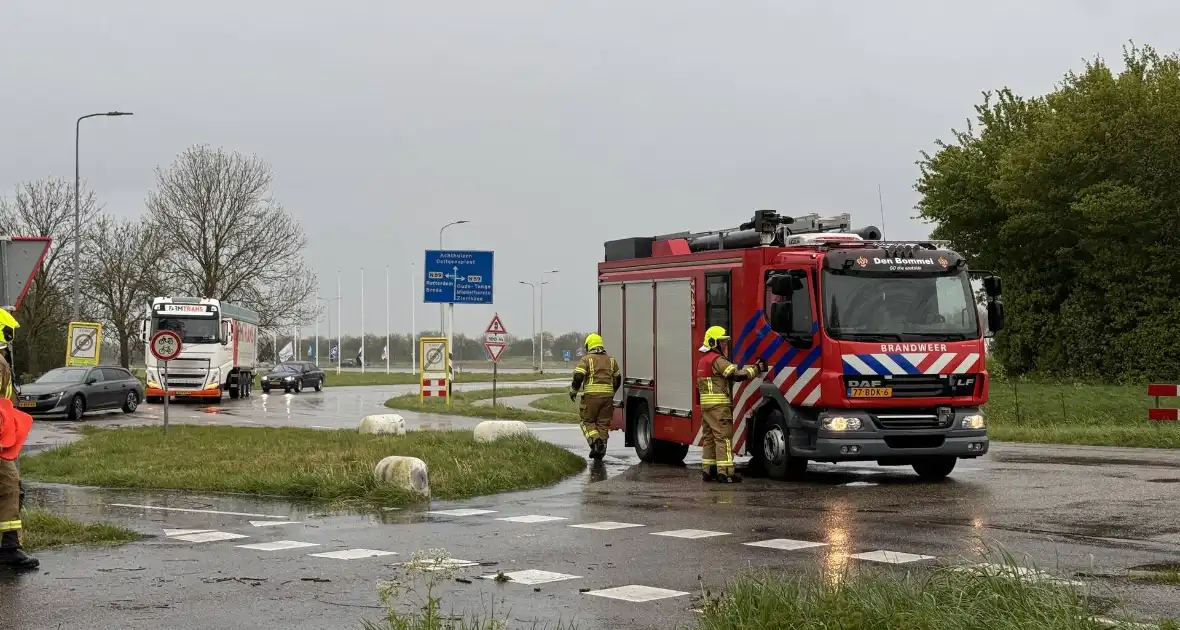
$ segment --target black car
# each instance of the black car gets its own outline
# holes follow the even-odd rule
[[[310,362],[285,362],[277,365],[261,378],[261,388],[264,393],[268,393],[272,389],[283,389],[284,393],[300,392],[306,387],[314,387],[315,391],[321,391],[324,385],[325,373],[320,367]]]
[[[85,412],[119,409],[126,413],[133,413],[143,399],[144,391],[142,382],[123,367],[67,367],[54,369],[46,373],[33,382],[20,386],[16,406],[30,415],[65,415],[70,420],[80,420]]]

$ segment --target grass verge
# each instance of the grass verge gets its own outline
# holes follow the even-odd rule
[[[545,411],[561,413],[574,414],[578,414],[578,406],[576,402],[569,399],[568,393],[560,392],[537,400],[531,403],[530,406]]]
[[[1133,628],[1133,624],[1114,625],[1094,618],[1113,607],[1110,598],[1094,596],[1059,585],[1021,578],[1014,570],[986,574],[940,569],[929,574],[865,572],[838,581],[767,574],[745,577],[736,581],[721,598],[705,602],[698,630],[766,630],[784,628],[802,630],[840,628],[863,630],[918,628],[925,630],[1098,630],[1104,628]],[[1176,628],[1172,622],[1163,622],[1159,628]]]
[[[528,436],[500,440],[487,444],[476,443],[470,432],[415,431],[402,436],[366,436],[353,431],[323,431],[307,429],[175,425],[166,437],[158,427],[110,429],[86,428],[80,441],[22,459],[22,473],[27,479],[108,487],[235,492],[354,503],[365,502],[387,506],[407,504],[421,499],[416,494],[376,483],[372,474],[377,461],[389,455],[414,456],[427,463],[434,498],[455,499],[544,486],[581,471],[585,460],[559,447]]]
[[[84,523],[38,508],[28,508],[22,514],[23,531],[21,544],[28,552],[68,545],[109,546],[123,544],[140,540],[143,536],[132,530],[120,526],[107,523]]]
[[[1154,399],[1147,396],[1145,386],[1096,385],[1075,383],[1010,381],[993,380],[990,385],[989,400],[985,408],[990,437],[1001,441],[1135,447],[1180,448],[1180,424],[1154,422],[1147,420],[1147,408],[1154,406]],[[1176,399],[1161,399],[1161,406],[1176,406],[1180,401]]]
[[[452,403],[449,407],[440,399],[430,399],[420,400],[418,394],[412,394],[395,397],[385,401],[387,407],[424,413],[437,413],[490,419],[515,420],[530,422],[578,423],[577,414],[537,410],[528,410],[498,405],[494,407],[490,405],[474,405],[475,401],[491,399],[492,395],[490,389],[470,392],[458,392],[452,398]],[[545,394],[553,392],[554,388],[507,388],[497,391],[497,397],[506,397],[536,394]],[[568,394],[558,394],[565,397],[568,403]]]

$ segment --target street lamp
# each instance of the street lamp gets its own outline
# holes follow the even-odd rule
[[[539,372],[543,373],[544,346],[543,341],[544,330],[543,315],[543,286],[547,283],[544,278],[546,274],[554,274],[559,272],[558,268],[542,272],[539,284],[539,300],[540,322],[540,340]]]
[[[443,239],[444,230],[451,226],[469,223],[469,220],[458,220],[442,226],[439,230],[439,250],[444,250]],[[440,303],[440,333],[445,333],[446,329],[445,316],[443,304]]]
[[[532,360],[532,366],[534,370],[537,369],[537,355],[536,351],[537,345],[536,314],[536,291],[537,287],[544,283],[522,281],[518,281],[520,284],[530,286],[531,290],[531,299],[530,304],[531,308],[532,328],[531,346]]]
[[[80,226],[80,161],[79,156],[80,134],[80,124],[83,119],[102,116],[125,116],[134,115],[130,112],[111,111],[107,112],[90,114],[79,117],[76,122],[75,153],[75,189],[74,236],[74,262],[72,295],[73,307],[73,314],[72,321],[78,321],[80,317],[80,245],[81,241]]]
[[[319,329],[318,329],[320,318],[317,312],[316,326],[315,351],[316,364],[319,364],[321,360],[319,338]],[[332,332],[331,323],[332,321],[330,309],[324,308],[327,315],[329,350],[331,347]],[[326,306],[340,298],[322,298],[317,296],[317,310],[321,302]]]

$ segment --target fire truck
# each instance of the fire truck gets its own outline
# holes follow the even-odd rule
[[[758,210],[751,221],[731,230],[621,239],[605,243],[605,262],[599,263],[599,330],[610,353],[618,359],[625,379],[614,400],[612,428],[625,431],[625,441],[644,462],[682,463],[690,445],[701,445],[702,423],[694,372],[706,328],[722,325],[731,335],[730,360],[742,367],[763,358],[769,369],[758,378],[738,383],[732,388],[735,456],[750,456],[746,472],[782,479],[802,476],[810,462],[874,461],[885,466],[910,466],[924,479],[942,479],[951,473],[958,459],[978,458],[989,451],[983,406],[989,393],[984,338],[1004,325],[999,276],[982,277],[986,309],[977,303],[964,257],[939,242],[885,242],[876,227],[850,230],[850,215],[786,217],[772,210]]]
[[[233,399],[249,396],[253,387],[253,378],[257,360],[258,314],[246,308],[216,299],[184,297],[157,297],[152,300],[143,324],[142,335],[145,342],[159,330],[172,330],[181,337],[182,347],[180,356],[168,362],[166,377],[170,396],[181,398],[200,398],[221,401],[227,390]],[[164,369],[150,352],[145,352],[147,380],[145,394],[147,402],[162,402],[165,391],[162,384],[165,377]]]

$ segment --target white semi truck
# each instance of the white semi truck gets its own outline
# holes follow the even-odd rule
[[[257,364],[257,341],[259,315],[248,309],[214,299],[183,297],[157,297],[152,300],[144,327],[145,341],[160,330],[172,330],[180,336],[182,345],[181,355],[167,364],[167,380],[169,395],[178,398],[200,398],[221,400],[227,390],[231,398],[250,396]],[[147,384],[145,394],[147,402],[161,402],[165,393],[163,385],[165,376],[163,367],[149,351],[146,355]]]

